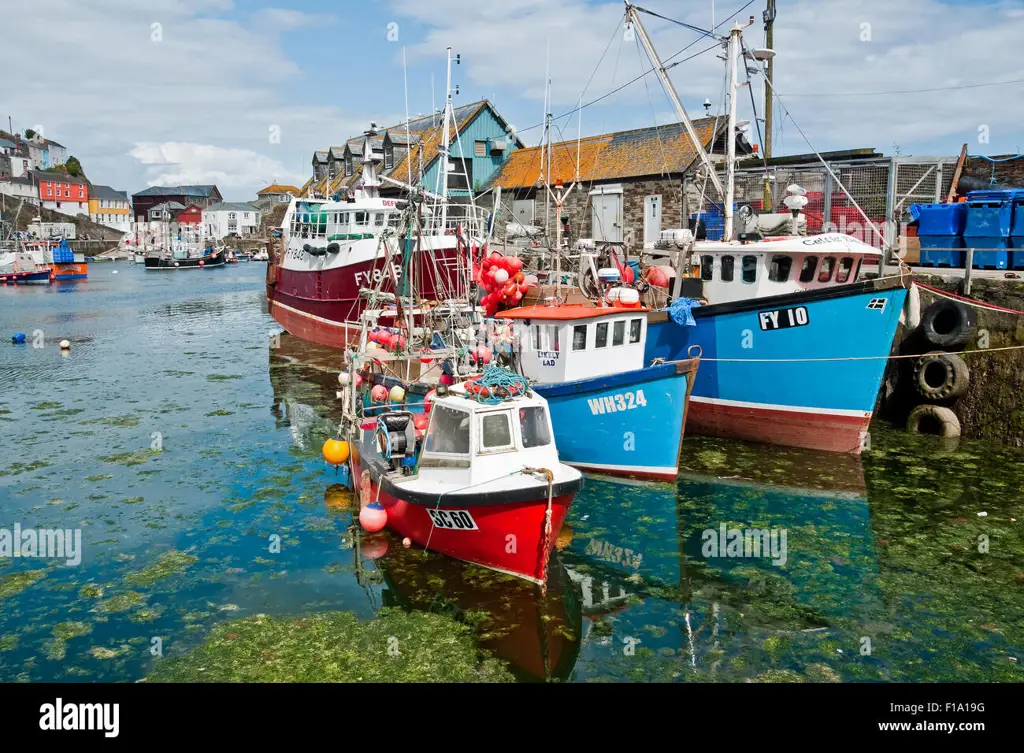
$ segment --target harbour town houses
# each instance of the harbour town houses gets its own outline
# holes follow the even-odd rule
[[[90,186],[88,203],[89,209],[89,216],[92,221],[122,232],[129,232],[131,223],[131,210],[129,200],[126,192],[116,190],[108,186],[94,184]]]
[[[259,227],[260,214],[253,204],[238,202],[222,202],[206,208],[202,212],[204,230],[207,237],[219,239],[231,236],[244,236],[256,233]]]
[[[215,185],[187,185],[183,186],[153,186],[132,195],[132,207],[135,220],[140,222],[152,219],[171,219],[167,217],[151,218],[149,214],[150,210],[160,205],[170,203],[180,205],[172,208],[175,212],[183,209],[193,204],[201,208],[205,208],[222,201],[223,197]]]
[[[41,206],[68,215],[89,214],[89,185],[84,178],[75,178],[62,173],[52,172],[36,172],[31,174],[37,185],[39,198]]]
[[[300,190],[300,196],[329,198],[356,185],[361,177],[365,145],[369,146],[372,158],[377,162],[378,175],[386,179],[380,190],[382,196],[399,195],[404,189],[387,180],[418,185],[430,191],[439,191],[441,166],[438,158],[443,137],[443,114],[419,117],[408,122],[383,128],[371,127],[370,133],[354,136],[339,146],[331,146],[328,150],[314,152],[312,160],[313,177]],[[456,127],[450,137],[449,162],[453,164],[449,178],[450,196],[468,195],[468,189],[477,190],[488,182],[508,157],[523,145],[507,122],[487,99],[454,108]]]
[[[697,151],[681,122],[667,125],[606,134],[550,145],[550,184],[553,190],[560,185],[568,190],[578,175],[578,184],[566,198],[561,215],[571,240],[583,237],[602,242],[640,246],[658,240],[662,229],[686,227],[689,214],[696,211],[700,196],[692,191],[694,173],[700,163]],[[545,182],[548,174],[546,145],[515,151],[494,175],[489,187],[500,187],[503,192],[502,205],[511,208],[511,215],[502,213],[494,233],[503,234],[508,226],[548,228],[551,235],[555,232],[555,207],[547,201]],[[725,119],[704,118],[693,121],[694,129],[703,146],[717,163],[724,158],[727,126]],[[753,149],[741,132],[736,134],[737,154],[748,155]]]

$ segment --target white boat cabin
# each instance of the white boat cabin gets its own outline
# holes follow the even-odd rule
[[[434,401],[419,460],[418,478],[422,484],[458,488],[493,480],[488,490],[517,487],[524,482],[535,483],[530,477],[510,476],[511,472],[527,467],[556,469],[560,465],[546,399],[535,393],[510,399],[495,405],[484,404],[468,397],[464,383],[451,387],[446,397],[439,397]]]
[[[712,304],[759,298],[852,283],[858,279],[865,261],[876,264],[881,254],[879,250],[848,235],[831,233],[813,236],[795,236],[755,242],[696,242],[691,256],[695,273],[703,282],[704,297]]]
[[[557,307],[535,306],[500,312],[497,316],[513,320],[523,374],[536,383],[545,384],[567,382],[624,372],[643,368],[647,324],[646,309],[618,307],[595,308],[588,306],[565,305]]]

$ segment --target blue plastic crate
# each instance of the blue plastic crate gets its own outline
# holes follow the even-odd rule
[[[975,191],[968,194],[966,205],[966,217],[963,234],[967,238],[1006,238],[1010,236],[1016,202],[1024,200],[1024,191]],[[974,243],[976,247],[981,243]],[[968,246],[973,244],[968,242]]]
[[[1010,249],[1010,239],[1006,237],[968,237],[963,238],[965,248],[986,249],[992,250],[975,251],[973,255],[973,268],[982,269],[1004,270],[1009,268],[1010,258],[1010,252],[1004,249]]]
[[[919,266],[958,268],[963,268],[965,264],[965,254],[963,250],[963,239],[957,236],[949,235],[932,235],[928,236],[919,236],[921,248]]]
[[[963,202],[953,204],[931,204],[915,205],[916,211],[911,210],[918,222],[918,235],[923,237],[946,236],[959,236],[963,234],[965,224],[967,207]]]
[[[1011,254],[1010,264],[1012,269],[1017,270],[1024,270],[1024,237],[1020,237],[1019,240],[1014,238],[1014,248],[1019,250],[1014,250]]]

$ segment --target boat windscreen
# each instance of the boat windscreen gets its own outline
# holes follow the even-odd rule
[[[469,455],[470,447],[470,414],[463,411],[443,406],[435,405],[431,412],[430,422],[424,446],[424,451],[432,453],[457,454]]]

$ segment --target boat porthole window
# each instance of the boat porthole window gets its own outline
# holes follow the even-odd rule
[[[822,258],[822,261],[818,276],[818,283],[826,283],[830,281],[832,277],[836,262],[836,258],[831,256]]]
[[[836,283],[844,283],[848,282],[854,265],[854,261],[852,257],[843,257],[840,262],[838,270],[836,274]]]
[[[734,279],[734,272],[735,260],[733,256],[729,255],[721,257],[721,280],[725,282],[732,282]]]
[[[791,273],[792,265],[792,258],[785,255],[774,255],[769,270],[769,280],[782,283],[788,282]]]
[[[619,346],[624,344],[625,336],[625,327],[626,323],[625,320],[614,321],[612,346]]]
[[[513,445],[510,425],[508,419],[507,412],[481,416],[481,427],[482,449],[487,450],[502,448],[509,448]]]
[[[607,346],[608,336],[608,323],[600,323],[596,325],[595,348],[603,348]]]
[[[799,279],[800,282],[805,283],[813,282],[818,260],[817,256],[810,255],[805,257],[803,263]]]
[[[581,351],[586,349],[586,345],[587,325],[576,325],[573,329],[573,343],[572,347],[573,351]]]
[[[710,255],[703,255],[701,258],[701,279],[706,281],[713,280],[713,264],[714,258]]]
[[[532,406],[519,409],[520,430],[523,448],[526,449],[548,445],[551,441],[551,435],[548,423],[546,409],[541,406]]]
[[[629,340],[630,344],[639,343],[641,339],[642,327],[642,321],[640,318],[631,320],[630,325],[630,333]]]
[[[742,281],[745,283],[752,283],[756,282],[757,268],[757,257],[755,256],[750,255],[742,257]]]

